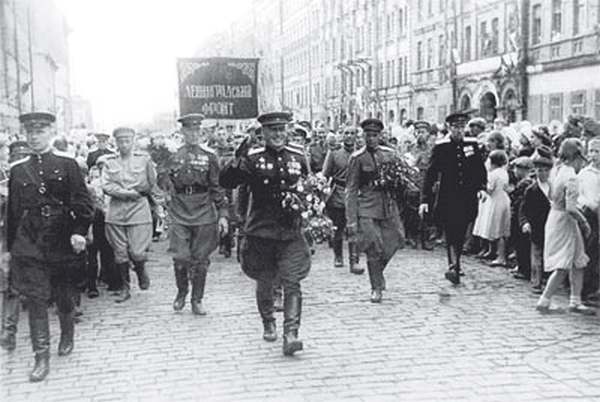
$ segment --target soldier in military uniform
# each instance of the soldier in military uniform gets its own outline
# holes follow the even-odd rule
[[[108,148],[109,135],[105,133],[95,133],[94,135],[97,140],[97,149],[93,151],[88,154],[86,162],[89,170],[96,164],[96,163],[99,158],[105,155],[114,153]]]
[[[49,373],[49,345],[48,304],[52,299],[57,306],[61,335],[58,351],[59,356],[71,354],[74,344],[73,297],[76,291],[75,285],[80,279],[80,267],[85,257],[86,235],[93,216],[93,204],[76,161],[51,149],[52,132],[50,128],[55,119],[53,114],[36,112],[21,115],[20,120],[26,131],[32,155],[14,163],[10,170],[7,222],[7,244],[11,257],[10,277],[9,284],[12,292],[26,297],[29,314],[30,335],[35,356],[35,364],[30,376],[30,382],[42,381]]]
[[[119,154],[107,155],[101,158],[105,164],[102,174],[102,185],[104,193],[111,197],[105,219],[105,231],[107,239],[113,249],[116,269],[120,274],[122,285],[121,291],[115,302],[120,303],[130,300],[130,280],[129,273],[131,261],[138,278],[139,289],[146,290],[150,285],[150,279],[145,268],[145,263],[147,259],[147,251],[152,241],[152,218],[149,197],[153,197],[156,203],[160,202],[156,184],[156,172],[151,159],[147,153],[133,150],[135,131],[127,127],[118,127],[113,132]]]
[[[284,288],[284,313],[283,354],[289,356],[303,349],[303,343],[297,338],[300,325],[302,298],[300,282],[307,276],[311,265],[309,248],[303,235],[300,215],[283,208],[280,193],[287,191],[292,191],[299,180],[308,173],[304,154],[295,148],[287,146],[287,137],[286,126],[291,120],[291,114],[283,112],[265,113],[258,117],[266,145],[260,148],[250,149],[250,142],[247,138],[236,151],[236,158],[224,167],[220,176],[220,184],[227,188],[234,188],[242,183],[248,185],[251,193],[249,209],[245,227],[245,235],[241,248],[241,260],[242,270],[251,278],[257,281],[256,296],[257,306],[263,322],[263,339],[273,343],[277,338],[274,311],[273,281],[279,275]]]
[[[446,121],[450,129],[450,135],[446,138],[437,142],[433,148],[422,191],[419,213],[423,218],[429,211],[430,204],[435,206],[435,217],[445,231],[447,254],[449,267],[444,277],[454,284],[458,284],[460,280],[461,268],[461,257],[468,224],[476,218],[478,209],[478,193],[486,188],[487,180],[487,175],[482,155],[476,138],[464,138],[464,130],[468,115],[461,113],[455,113],[447,116]],[[433,189],[435,182],[439,180],[437,199]]]
[[[344,265],[343,258],[343,239],[346,228],[346,219],[345,200],[346,178],[349,159],[355,149],[355,144],[356,128],[352,127],[348,127],[344,129],[343,147],[333,150],[328,151],[325,160],[322,173],[326,177],[331,179],[331,192],[326,204],[326,210],[335,227],[333,242],[334,262],[334,267],[341,267]],[[364,273],[364,269],[358,268],[358,254],[355,242],[348,242],[349,266],[351,274],[360,274]]]
[[[385,281],[383,271],[395,253],[403,244],[403,237],[397,205],[388,190],[377,183],[380,178],[379,171],[380,166],[385,163],[391,163],[398,158],[393,149],[379,144],[384,126],[380,120],[369,118],[360,123],[365,135],[366,146],[358,150],[350,157],[346,182],[345,202],[346,208],[347,230],[351,240],[358,240],[359,250],[366,252],[369,277],[371,285],[371,303],[382,303],[382,292],[385,288]]]
[[[218,186],[219,168],[219,159],[214,149],[200,143],[201,125],[203,114],[188,114],[177,119],[182,126],[185,143],[170,159],[165,166],[159,168],[159,186],[169,194],[168,211],[172,221],[170,228],[170,245],[169,250],[173,255],[177,294],[173,304],[173,310],[180,311],[184,308],[190,281],[192,287],[191,304],[192,312],[197,315],[206,315],[202,302],[211,254],[218,248],[219,232],[228,233],[228,207],[224,190]]]

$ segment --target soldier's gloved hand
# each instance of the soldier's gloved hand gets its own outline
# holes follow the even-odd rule
[[[251,137],[247,135],[237,148],[234,153],[236,158],[240,158],[241,157],[246,156],[251,147]]]
[[[218,225],[219,233],[228,233],[229,226],[228,221],[229,220],[225,217],[220,217],[218,221]]]
[[[86,248],[86,241],[85,237],[78,234],[73,234],[70,239],[71,245],[75,253],[78,254],[85,250]]]
[[[531,225],[529,223],[525,223],[522,227],[522,233],[526,234],[531,233]]]
[[[428,203],[421,203],[419,207],[418,213],[421,219],[424,219],[425,215],[429,213]]]

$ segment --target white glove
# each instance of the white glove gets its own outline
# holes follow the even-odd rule
[[[422,204],[420,204],[418,212],[421,219],[423,219],[425,215],[425,214],[429,213],[429,211],[428,204],[424,203]]]
[[[78,254],[82,252],[86,249],[86,241],[85,237],[78,234],[73,234],[70,239],[71,244],[73,249],[76,254]]]
[[[219,233],[228,233],[229,226],[228,223],[228,219],[224,217],[220,217],[218,221],[218,225]]]

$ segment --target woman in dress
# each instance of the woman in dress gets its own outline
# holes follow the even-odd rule
[[[474,225],[473,233],[491,244],[497,244],[497,258],[491,263],[495,266],[506,265],[505,240],[510,234],[510,199],[507,193],[507,189],[509,184],[508,172],[505,168],[508,162],[506,154],[503,150],[495,150],[490,153],[488,160],[490,167],[488,171],[488,182],[485,194],[481,200],[481,204],[485,205],[482,211],[478,215]]]
[[[581,301],[581,294],[584,276],[584,269],[588,263],[589,259],[585,252],[584,238],[590,233],[590,226],[577,207],[578,192],[577,173],[582,169],[586,162],[583,145],[578,139],[570,138],[562,142],[559,151],[560,162],[553,169],[550,176],[550,195],[551,207],[545,227],[544,250],[544,270],[552,273],[543,292],[537,303],[536,309],[542,313],[549,312],[552,297],[568,275],[570,283],[570,290],[569,311],[589,315],[594,315],[596,311],[583,305]]]

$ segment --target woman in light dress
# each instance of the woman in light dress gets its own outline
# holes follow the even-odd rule
[[[570,138],[563,141],[560,147],[559,154],[560,161],[553,169],[550,176],[550,194],[551,208],[545,225],[544,254],[544,270],[552,273],[543,292],[537,303],[536,309],[542,313],[549,312],[552,297],[563,282],[569,275],[570,289],[569,311],[589,315],[594,315],[596,311],[583,305],[581,301],[581,294],[584,276],[584,270],[589,260],[585,252],[584,237],[588,236],[591,230],[589,224],[577,207],[578,191],[577,174],[584,166],[586,162],[583,145],[578,139]]]
[[[473,234],[493,244],[497,244],[497,257],[492,263],[492,265],[506,265],[505,239],[510,236],[510,199],[507,192],[509,181],[508,173],[505,167],[508,162],[507,154],[502,150],[495,150],[490,153],[488,160],[490,167],[488,171],[488,181],[486,191],[481,201],[484,206],[478,215],[474,225]]]

